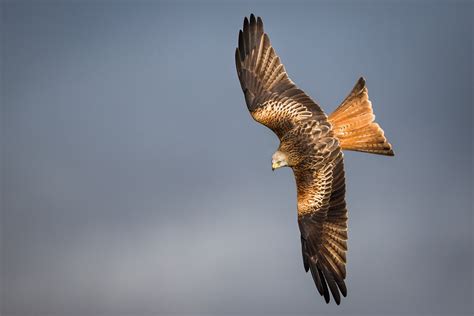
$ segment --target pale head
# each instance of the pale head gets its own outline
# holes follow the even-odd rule
[[[275,152],[272,157],[272,170],[274,170],[283,167],[288,166],[287,157],[284,153],[278,150],[278,151]]]

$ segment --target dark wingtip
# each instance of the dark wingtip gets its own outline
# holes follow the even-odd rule
[[[249,21],[247,17],[245,17],[244,20],[243,24],[244,28],[248,27],[249,23]]]
[[[257,25],[262,31],[263,33],[263,22],[261,18],[259,17],[257,17]]]
[[[317,268],[317,271],[319,275],[322,285],[323,289],[323,293],[326,303],[329,303],[330,301],[330,296],[328,286],[324,276],[323,273],[320,268]]]
[[[340,291],[344,298],[345,297],[347,296],[347,288],[343,280],[342,281],[337,283]]]
[[[328,294],[327,296],[325,292],[324,294],[324,298],[327,305],[328,304],[330,303],[330,297]]]

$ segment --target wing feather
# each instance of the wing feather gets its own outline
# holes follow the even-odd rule
[[[334,159],[334,154],[326,154],[325,159],[315,160],[320,166],[314,170],[308,167],[304,170],[294,169],[298,192],[298,219],[301,232],[301,238],[303,253],[307,265],[311,271],[314,281],[319,292],[329,302],[329,292],[331,293],[336,303],[340,304],[341,296],[347,296],[347,290],[344,280],[346,276],[347,228],[347,210],[344,198],[345,192],[345,180],[343,164],[343,155],[337,142],[322,140],[318,142],[326,145],[321,152],[331,151],[337,155]]]
[[[237,72],[249,111],[254,119],[272,129],[280,138],[300,121],[310,118],[320,121],[326,121],[327,117],[316,103],[293,83],[288,76],[284,67],[270,42],[268,35],[264,33],[263,23],[260,17],[256,17],[252,14],[249,19],[244,18],[243,29],[239,32],[238,45],[235,55]]]

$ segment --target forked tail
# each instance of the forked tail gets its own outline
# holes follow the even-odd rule
[[[334,134],[339,140],[342,149],[392,156],[394,155],[391,144],[387,141],[381,128],[375,121],[375,115],[373,114],[371,102],[368,97],[368,91],[365,84],[365,80],[361,77],[356,84],[350,93],[342,103],[328,118],[333,127]]]

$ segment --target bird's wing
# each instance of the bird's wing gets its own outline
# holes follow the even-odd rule
[[[238,75],[248,108],[253,118],[273,130],[280,138],[297,123],[302,120],[309,118],[326,121],[327,117],[316,103],[293,83],[288,76],[282,63],[270,43],[269,37],[264,32],[263,23],[260,17],[256,18],[252,13],[250,19],[244,18],[243,30],[239,31],[238,47],[235,53],[236,66]]]
[[[329,290],[338,305],[341,301],[340,293],[346,297],[347,291],[344,280],[346,276],[347,228],[347,212],[345,200],[345,179],[343,163],[343,155],[337,142],[322,139],[322,155],[326,151],[326,157],[336,157],[332,159],[321,157],[315,159],[319,165],[316,169],[307,168],[306,170],[294,169],[298,194],[298,220],[301,236],[302,250],[304,265],[306,272],[310,270],[316,286],[319,292],[325,299],[328,304],[330,300]]]

